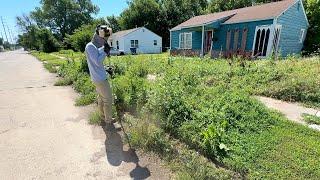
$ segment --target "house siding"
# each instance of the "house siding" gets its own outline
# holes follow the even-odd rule
[[[111,44],[112,41],[112,47],[117,49],[117,45],[116,43],[118,40],[119,44],[119,50],[120,52],[124,52],[126,54],[131,54],[131,49],[130,51],[131,45],[131,40],[138,40],[139,42],[139,46],[137,49],[137,53],[141,54],[146,53],[162,53],[162,37],[161,37],[144,27],[143,27],[122,36],[113,36],[107,40]],[[157,40],[157,44],[155,46],[154,44],[154,40]]]
[[[187,28],[189,29],[185,29],[173,31],[171,33],[171,39],[170,37],[171,45],[171,49],[174,50],[179,49],[179,37],[180,33],[192,33],[192,49],[195,50],[199,50],[201,49],[201,45],[202,39],[201,40],[202,34],[202,32],[198,30],[200,29],[198,28]],[[199,40],[200,38],[200,42]]]
[[[300,53],[302,48],[303,48],[303,42],[301,43],[299,42],[301,35],[301,29],[305,29],[305,32],[307,32],[308,24],[304,14],[302,3],[300,0],[281,15],[279,17],[277,20],[277,24],[283,25],[282,26],[279,45],[279,49],[282,56],[286,56],[290,54],[298,54]]]
[[[290,7],[278,17],[275,19],[260,20],[249,22],[245,22],[229,24],[218,24],[222,21],[213,23],[205,26],[205,30],[209,30],[214,29],[213,35],[215,40],[213,43],[212,57],[216,57],[216,56],[221,54],[227,57],[233,53],[242,53],[247,56],[251,56],[253,49],[254,44],[255,34],[256,27],[266,25],[281,25],[281,31],[279,43],[279,50],[280,56],[286,56],[290,54],[299,54],[302,50],[308,27],[308,22],[305,16],[302,1],[298,1]],[[192,32],[192,50],[200,55],[202,44],[202,26],[172,31],[171,32],[171,50],[179,50],[176,52],[184,51],[179,49],[179,34],[185,32]],[[237,49],[241,48],[242,42],[243,30],[247,27],[247,36],[245,46],[245,52],[235,52],[234,43],[235,30],[238,29],[239,31],[237,43]],[[227,35],[228,30],[231,30],[230,43],[229,51],[226,51]],[[305,35],[302,43],[299,41],[301,37],[301,29],[305,29]],[[272,49],[268,49],[267,56],[270,55],[271,50]],[[272,46],[269,43],[269,48]],[[272,34],[270,37],[273,38]]]
[[[231,36],[230,49],[233,49],[234,39],[234,33],[236,29],[239,29],[239,33],[237,47],[240,48],[241,46],[242,35],[242,31],[244,28],[248,28],[246,45],[245,48],[246,51],[251,51],[253,48],[253,44],[255,33],[256,26],[266,25],[270,25],[273,24],[273,20],[271,18],[270,20],[266,20],[251,22],[232,24],[222,24],[220,28],[215,30],[214,35],[214,37],[218,40],[213,43],[213,50],[220,51],[220,50],[225,51],[226,49],[226,39],[228,29],[232,30]]]
[[[228,29],[235,30],[235,29],[239,29],[240,30],[238,40],[238,47],[241,47],[242,33],[243,28],[248,28],[248,31],[245,51],[251,51],[253,46],[254,36],[256,26],[265,25],[269,25],[273,24],[273,20],[271,19],[272,20],[267,20],[252,22],[243,23],[231,24],[225,24],[227,25],[222,24],[219,28],[214,30],[214,37],[217,38],[217,41],[213,43],[213,50],[220,51],[220,50],[225,51],[226,49],[226,37]],[[182,33],[187,32],[191,32],[192,34],[192,49],[195,50],[201,50],[202,36],[202,31],[201,27],[197,27],[199,28],[193,28],[185,29],[174,31],[171,32],[171,49],[176,50],[174,49],[179,49],[179,34]],[[230,49],[233,49],[234,31],[231,34],[231,42]],[[209,25],[204,29],[207,30],[211,30],[210,25]]]

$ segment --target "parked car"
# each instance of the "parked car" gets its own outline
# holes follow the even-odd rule
[[[0,52],[3,52],[4,50],[4,48],[1,44],[0,48]]]
[[[117,49],[112,47],[110,51],[110,55],[115,56],[119,56],[124,55],[126,54],[122,51],[120,51]]]

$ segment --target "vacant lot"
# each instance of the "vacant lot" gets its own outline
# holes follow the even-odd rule
[[[166,54],[160,55],[147,55],[112,57],[112,63],[115,67],[115,78],[111,80],[115,99],[115,109],[118,116],[124,112],[129,112],[142,121],[147,121],[154,124],[164,132],[186,144],[190,148],[200,152],[204,156],[245,177],[252,179],[320,179],[320,133],[289,121],[279,114],[271,111],[251,96],[256,95],[262,95],[288,101],[299,102],[309,106],[320,107],[320,61],[318,57],[306,59],[291,58],[285,61],[245,61],[241,59],[235,59],[231,61],[193,58],[170,57]],[[58,72],[62,79],[56,85],[66,85],[73,84],[74,88],[83,95],[76,101],[78,105],[90,104],[95,101],[95,92],[88,76],[83,54],[66,51],[55,54],[72,60],[61,59],[48,54],[33,53],[40,59],[46,62],[45,66],[53,72]],[[131,137],[135,142],[139,142],[136,138],[145,138],[135,131]]]

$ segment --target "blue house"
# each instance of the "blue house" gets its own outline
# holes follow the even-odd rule
[[[303,4],[301,0],[285,0],[276,2],[216,13],[198,16],[192,18],[186,21],[170,30],[170,51],[171,55],[202,56],[208,54],[214,57],[230,57],[236,54],[244,55],[248,57],[253,56],[263,58],[273,55],[282,56],[286,56],[290,54],[299,54],[302,49],[306,34],[309,25]]]

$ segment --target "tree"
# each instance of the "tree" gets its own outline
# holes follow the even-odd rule
[[[31,49],[40,50],[40,48],[37,39],[36,35],[38,30],[38,27],[35,25],[30,25],[32,26],[28,26],[27,31],[23,33],[24,34],[18,36],[18,44],[25,48],[26,49]]]
[[[121,30],[121,28],[119,22],[119,18],[114,16],[114,15],[110,16],[107,16],[106,18],[108,22],[106,23],[112,28],[113,32],[117,32]]]
[[[128,5],[130,6],[120,14],[119,22],[122,29],[129,29],[144,26],[159,35],[163,38],[163,46],[168,47],[170,42],[169,41],[169,30],[177,25],[194,16],[199,15],[205,13],[207,5],[207,0],[131,0]]]
[[[212,12],[218,12],[230,10],[235,9],[246,7],[259,4],[273,2],[280,1],[282,0],[211,0],[208,5],[208,12],[214,13]]]
[[[0,45],[3,45],[3,40],[4,39],[0,38]]]
[[[320,1],[318,0],[305,0],[304,3],[306,9],[306,13],[310,24],[310,26],[308,30],[306,40],[304,46],[305,53],[308,54],[316,53],[320,53],[320,35],[319,37],[320,31]]]
[[[30,13],[30,17],[35,21],[40,28],[46,27],[50,28],[52,32],[59,35],[60,41],[68,34],[72,34],[74,30],[81,26],[81,25],[90,23],[93,19],[90,15],[95,14],[100,10],[97,6],[92,4],[91,0],[40,0],[41,6],[42,7],[38,7]]]
[[[160,7],[158,3],[154,0],[134,0],[130,2],[129,3],[129,8],[123,11],[120,16],[120,24],[123,29],[128,29],[136,27],[140,27],[144,26],[152,30],[155,30],[157,26],[157,22],[159,21],[158,16],[160,12]]]
[[[71,35],[67,35],[65,39],[65,43],[68,44],[70,44],[73,49],[77,51],[84,52],[86,44],[91,41],[92,38],[94,33],[95,33],[96,26],[99,24],[106,24],[106,22],[102,19],[98,19],[93,22],[93,23],[86,25],[84,25],[75,30],[73,34]]]
[[[6,41],[4,41],[3,45],[4,49],[10,49],[11,47],[10,43]]]
[[[48,53],[58,51],[60,45],[57,40],[53,35],[51,31],[47,29],[43,28],[38,30],[36,35],[39,45],[41,51]]]
[[[45,28],[40,28],[36,25],[32,25],[28,27],[28,31],[18,36],[18,44],[25,48],[25,49],[36,50],[40,50],[46,52],[51,52],[56,51],[59,49],[60,45],[54,36],[51,31]]]
[[[28,15],[26,14],[21,15],[23,16],[17,16],[16,19],[17,26],[19,27],[20,31],[25,32],[27,32],[29,27],[32,27],[30,26],[35,25],[35,23],[32,18]]]

